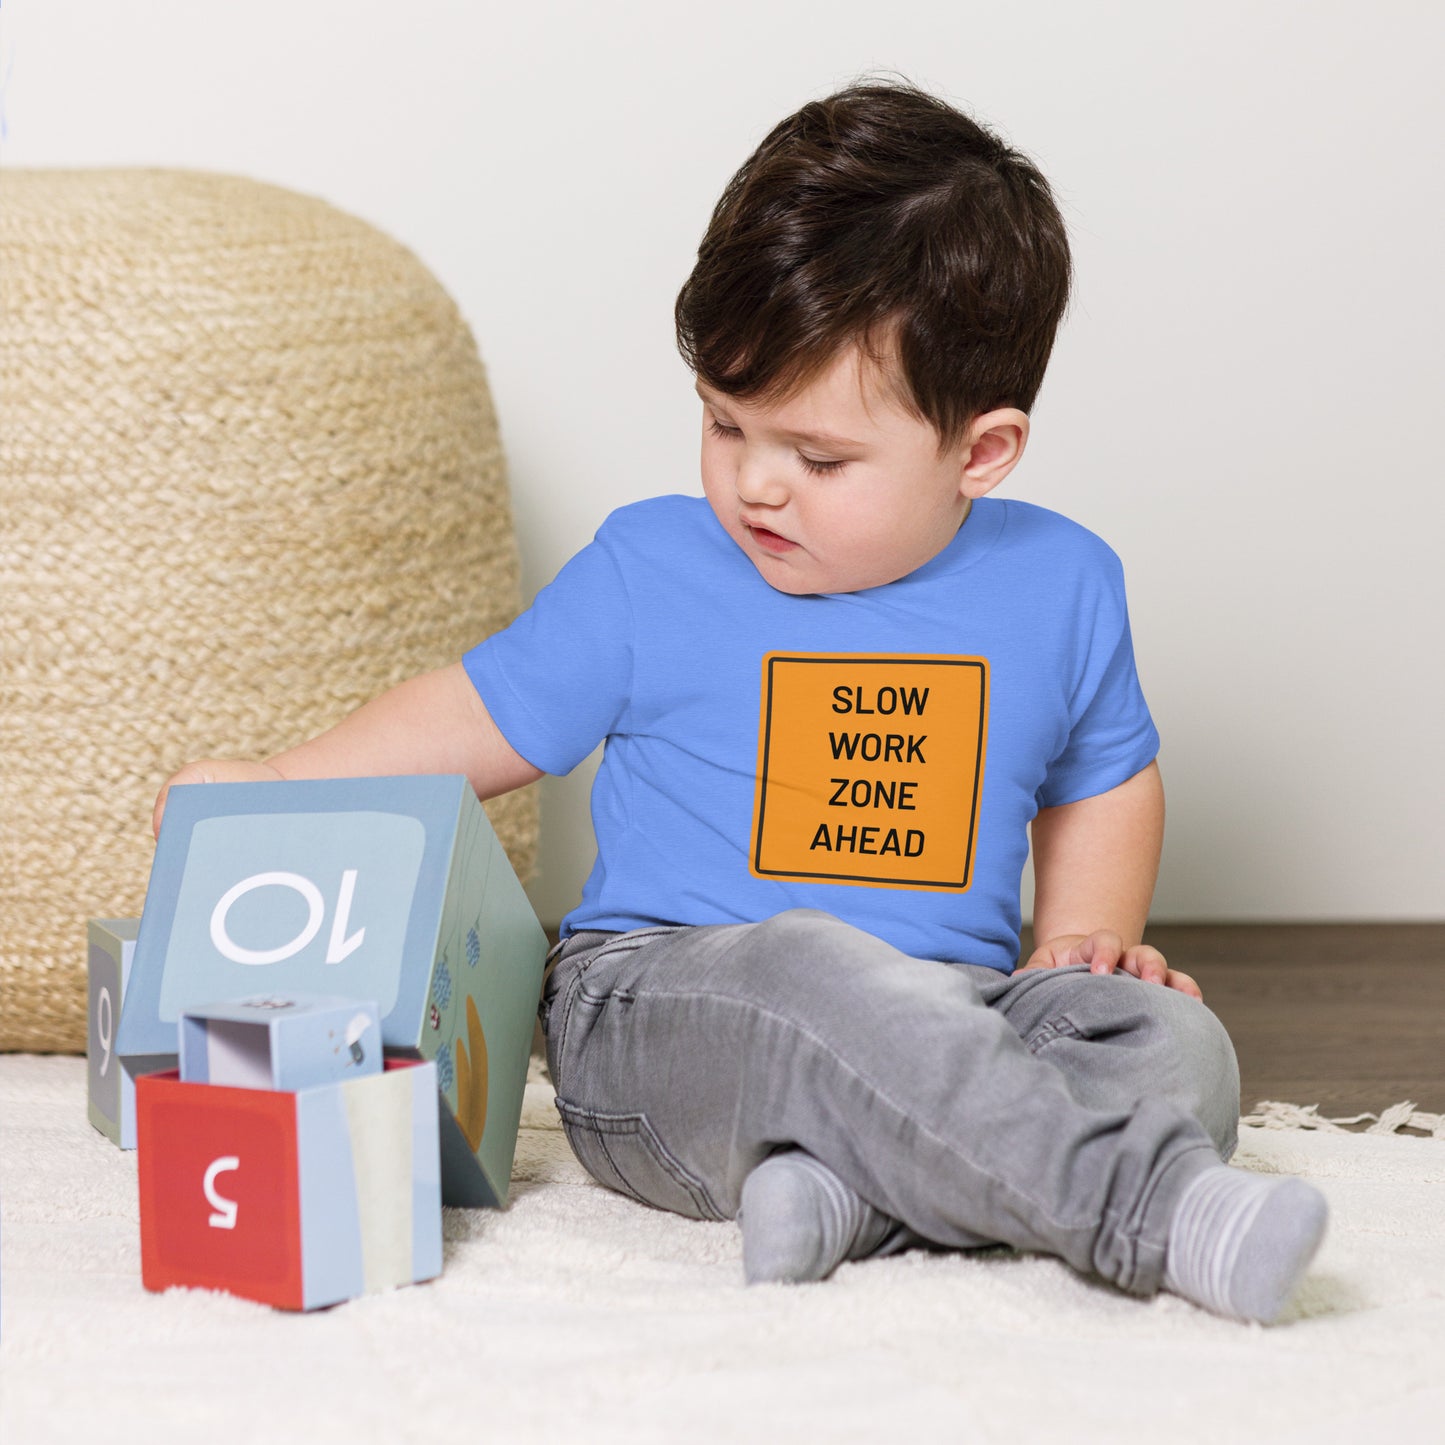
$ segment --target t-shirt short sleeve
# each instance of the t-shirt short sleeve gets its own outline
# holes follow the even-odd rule
[[[631,690],[633,632],[631,603],[616,559],[601,535],[574,557],[513,623],[464,654],[463,666],[505,739],[526,760],[546,773],[565,774],[583,760],[620,724]]]
[[[1095,601],[1095,624],[1085,642],[1080,671],[1069,703],[1070,727],[1065,747],[1050,763],[1036,799],[1040,807],[1056,806],[1104,793],[1133,777],[1157,755],[1160,741],[1138,679],[1127,612],[1122,567],[1114,553],[1100,544],[1105,558],[1094,574],[1101,586],[1101,594]]]

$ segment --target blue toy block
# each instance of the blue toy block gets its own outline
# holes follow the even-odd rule
[[[116,1047],[116,1036],[130,974],[140,920],[134,919],[89,920],[88,925],[88,1025],[87,1029],[88,1117],[94,1126],[124,1150],[136,1148],[135,1105],[135,1081],[136,1075],[165,1067],[169,1061],[168,1055],[119,1057]]]
[[[380,1023],[375,1003],[333,997],[270,995],[234,1003],[226,1002],[182,1011],[179,1034],[179,1071],[181,1081],[292,1092],[381,1072],[382,1054]]]
[[[459,775],[181,786],[169,794],[115,1042],[120,1057],[177,1055],[179,1018],[188,1009],[269,992],[284,997],[305,993],[376,1001],[384,1045],[394,1055],[437,1062],[444,1200],[448,1204],[501,1206],[507,1197],[545,954],[545,936],[469,782]]]

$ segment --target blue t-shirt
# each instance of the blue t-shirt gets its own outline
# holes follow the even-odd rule
[[[905,578],[863,592],[794,596],[771,588],[700,497],[665,496],[619,509],[512,625],[468,652],[463,664],[494,720],[515,750],[543,772],[565,774],[606,741],[591,800],[598,854],[579,903],[561,931],[757,921],[793,907],[821,908],[917,957],[1011,969],[1017,964],[1021,876],[1028,852],[1027,825],[1039,809],[1102,793],[1129,779],[1155,757],[1159,741],[1136,677],[1120,561],[1098,537],[1054,512],[1022,502],[981,498],[945,551]]]

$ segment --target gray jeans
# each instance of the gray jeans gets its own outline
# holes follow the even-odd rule
[[[919,961],[824,913],[797,909],[756,924],[576,934],[557,948],[540,1009],[562,1126],[580,1162],[596,1180],[643,1203],[701,1219],[734,1218],[748,1172],[777,1149],[804,1148],[919,1241],[961,1249],[997,1243],[1055,1255],[1138,1296],[1160,1287],[1168,1227],[1180,1194],[1193,1176],[1234,1153],[1239,1112],[1239,1076],[1233,1047],[1219,1019],[1199,1000],[1125,974],[1092,975],[1085,966],[1004,974],[988,967]]]

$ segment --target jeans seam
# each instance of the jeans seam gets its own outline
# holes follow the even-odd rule
[[[1081,1041],[1085,1037],[1071,1019],[1061,1015],[1045,1021],[1030,1037],[1025,1043],[1031,1054],[1036,1054],[1044,1047],[1062,1037]]]
[[[646,1203],[642,1196],[630,1183],[619,1167],[601,1130],[594,1127],[590,1130],[594,1136],[603,1154],[625,1193],[639,1203]]]
[[[618,1112],[598,1111],[558,1099],[557,1106],[565,1122],[593,1134],[625,1192],[639,1202],[650,1204],[627,1180],[608,1146],[607,1135],[634,1137],[681,1189],[686,1192],[701,1212],[720,1222],[727,1217],[717,1207],[703,1181],[695,1177],[667,1147],[644,1111]]]
[[[634,1190],[620,1170],[599,1131],[595,1129],[588,1130],[596,1139],[603,1156],[609,1165],[616,1180],[616,1190],[637,1202],[643,1204],[647,1202]],[[555,1101],[563,1120],[564,1136],[568,1134],[567,1126],[570,1121],[573,1128],[581,1129],[586,1127],[580,1120],[569,1121],[567,1115],[563,1110],[562,1101],[559,1099]]]
[[[1118,1224],[1119,1214],[1117,1210],[1106,1210],[1104,1216],[1113,1226],[1116,1235],[1128,1241],[1130,1252],[1129,1285],[1137,1279],[1139,1272],[1139,1253],[1146,1249],[1162,1257],[1167,1253],[1168,1230],[1159,1244],[1143,1239],[1142,1234],[1145,1218],[1164,1177],[1175,1169],[1183,1158],[1195,1152],[1207,1151],[1213,1160],[1218,1158],[1212,1143],[1202,1143],[1182,1149],[1165,1169],[1156,1173],[1143,1197],[1136,1203],[1133,1213],[1137,1221],[1131,1229],[1128,1220]]]
[[[630,954],[655,939],[677,930],[675,926],[664,925],[654,928],[630,931],[614,937],[608,942],[602,944],[579,966],[575,978],[568,984],[569,994],[566,1000],[557,1040],[557,1057],[560,1069],[572,1012],[579,998],[586,993],[581,984],[588,970],[603,958],[619,953]],[[588,1001],[594,1003],[605,1002],[605,996],[586,994]],[[550,1037],[550,1031],[544,1027],[544,1033]],[[557,946],[564,947],[565,940]]]
[[[597,945],[585,961],[579,965],[579,971],[584,973],[600,960],[617,952],[630,953],[654,939],[679,930],[677,925],[660,925],[649,928],[634,930],[615,935],[607,941]],[[564,962],[566,939],[558,946],[563,955]]]

